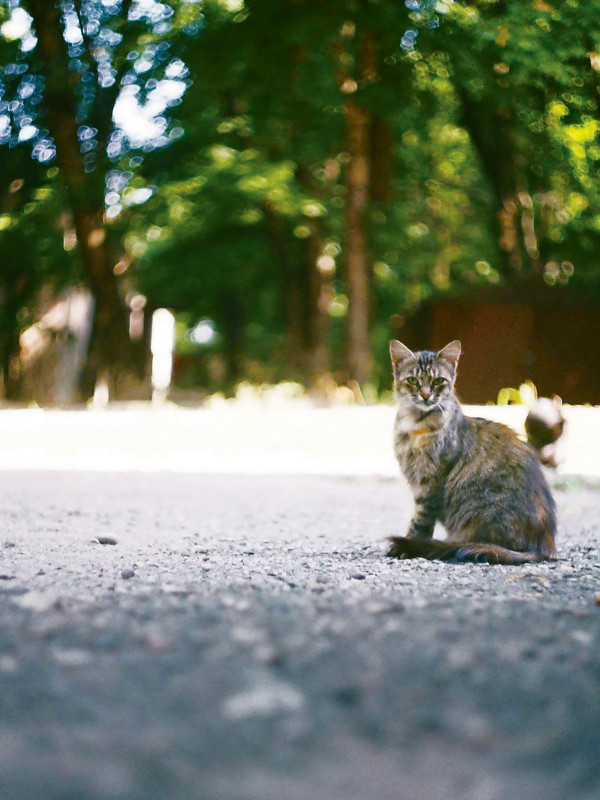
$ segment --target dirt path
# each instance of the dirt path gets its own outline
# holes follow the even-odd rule
[[[394,480],[4,472],[0,486],[0,774],[2,800],[414,800],[596,800],[600,790],[600,605],[600,510],[597,492],[582,489],[559,494],[561,561],[518,568],[391,561],[383,557],[385,535],[404,530],[411,503]]]

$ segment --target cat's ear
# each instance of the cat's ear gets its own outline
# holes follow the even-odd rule
[[[416,358],[413,352],[399,341],[393,339],[390,343],[390,353],[392,364],[396,366],[410,359],[415,360]]]
[[[442,359],[450,363],[455,368],[457,364],[461,353],[461,343],[457,340],[453,340],[437,353],[437,358]]]

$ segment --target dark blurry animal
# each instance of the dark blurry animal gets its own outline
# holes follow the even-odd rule
[[[420,557],[450,561],[479,561],[494,564],[520,564],[555,558],[555,505],[535,452],[508,427],[488,420],[465,417],[454,391],[454,386],[461,347],[455,340],[438,352],[425,351],[413,352],[398,341],[392,341],[390,345],[397,410],[394,435],[396,457],[414,495],[416,508],[406,537],[392,537],[388,555],[395,557]],[[432,538],[436,520],[444,524],[448,535],[446,542]]]
[[[562,403],[559,397],[548,398],[543,397],[536,400],[528,413],[525,423],[525,428],[529,442],[536,451],[542,464],[552,467],[557,467],[560,460],[557,447],[557,442],[564,432],[565,420],[562,413]]]

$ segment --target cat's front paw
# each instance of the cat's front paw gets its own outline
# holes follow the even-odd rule
[[[388,537],[391,544],[386,554],[387,557],[391,557],[401,559],[408,557],[406,546],[407,541],[406,537]]]

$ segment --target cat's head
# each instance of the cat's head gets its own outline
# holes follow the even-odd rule
[[[394,381],[394,390],[399,405],[403,410],[416,412],[422,415],[436,412],[442,412],[453,392],[461,346],[459,340],[454,340],[438,352],[428,351],[413,352],[397,340],[391,340],[390,351]]]

